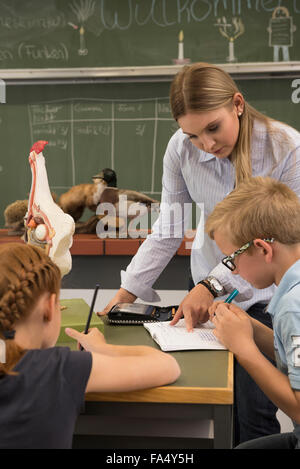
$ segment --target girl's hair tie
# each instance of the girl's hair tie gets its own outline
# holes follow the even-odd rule
[[[16,331],[14,330],[7,330],[2,332],[3,335],[6,340],[14,340]]]

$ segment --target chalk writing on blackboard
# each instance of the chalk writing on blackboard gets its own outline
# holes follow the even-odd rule
[[[288,9],[285,7],[279,6],[274,9],[269,25],[267,29],[269,33],[269,46],[273,48],[273,61],[278,62],[280,59],[280,50],[282,53],[282,61],[290,61],[289,48],[293,46],[293,34],[297,28],[293,23],[293,19],[290,15]]]
[[[18,55],[20,59],[30,59],[34,61],[44,59],[51,59],[57,61],[68,61],[69,57],[68,49],[64,43],[55,44],[51,45],[51,44],[38,45],[30,43],[21,42],[18,47]]]
[[[91,0],[80,0],[80,4],[74,0],[69,6],[73,12],[75,14],[80,25],[80,27],[70,22],[68,24],[74,28],[79,30],[80,40],[80,45],[78,51],[78,55],[88,55],[88,50],[86,46],[85,35],[85,31],[84,24],[94,13],[95,5],[95,1]]]
[[[245,28],[241,18],[239,17],[233,17],[229,23],[226,19],[226,17],[221,17],[223,18],[218,18],[216,26],[218,27],[220,34],[228,40],[229,50],[229,54],[226,60],[231,63],[237,61],[234,51],[234,43],[236,39],[244,33]]]
[[[161,189],[157,171],[161,171],[163,153],[169,139],[178,127],[171,115],[169,99],[166,97],[125,100],[101,99],[68,99],[29,105],[28,110],[31,138],[33,142],[39,139],[47,139],[49,149],[53,149],[53,154],[61,163],[65,162],[67,166],[68,178],[71,186],[85,181],[79,168],[84,146],[88,144],[101,154],[105,153],[109,166],[113,169],[125,164],[132,164],[132,159],[130,141],[149,158],[148,169],[144,187],[139,188],[142,192],[155,194],[157,189]],[[141,167],[145,167],[145,162],[141,160]],[[53,186],[52,190],[56,190],[59,186]],[[128,144],[128,151],[124,148]],[[129,158],[127,163],[125,158]]]
[[[273,11],[269,4],[271,0],[191,0],[179,1],[155,0],[143,2],[136,0],[124,0],[117,2],[113,2],[110,0],[100,0],[100,13],[99,17],[101,25],[104,29],[111,30],[126,30],[135,25],[144,26],[151,23],[163,28],[167,28],[176,24],[180,25],[185,21],[189,23],[195,22],[200,23],[212,16],[216,18],[223,14],[224,10],[234,17],[245,15],[251,11],[262,12]],[[291,8],[295,13],[299,13],[299,8],[297,4],[297,0],[291,2]]]
[[[178,37],[178,57],[175,59],[173,59],[173,63],[180,65],[190,63],[190,59],[184,57],[184,34],[182,30],[181,30]]]
[[[68,0],[64,1],[50,0],[43,2],[37,0],[13,2],[9,0],[1,0],[0,17],[0,68],[6,69],[47,68],[92,68],[163,65],[202,61],[217,63],[226,63],[226,53],[222,52],[224,44],[229,50],[227,62],[261,62],[299,59],[299,49],[293,48],[294,58],[290,58],[292,44],[296,42],[295,23],[300,28],[300,0],[285,1],[281,0]],[[288,9],[282,5],[288,5]]]

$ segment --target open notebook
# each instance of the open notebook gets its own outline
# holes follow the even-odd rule
[[[169,322],[165,322],[145,323],[144,326],[163,351],[197,350],[212,349],[210,350],[226,349],[218,340],[213,333],[214,326],[212,322],[209,321],[204,324],[196,326],[192,332],[188,332],[186,329],[184,319],[181,319],[175,326],[171,326]]]

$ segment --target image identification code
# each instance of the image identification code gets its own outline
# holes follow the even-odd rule
[[[135,455],[122,455],[115,453],[106,457],[106,464],[124,464],[131,465],[137,467],[140,463],[161,464],[194,464],[194,454],[176,453],[169,453],[165,454],[157,453],[151,453],[147,456]]]

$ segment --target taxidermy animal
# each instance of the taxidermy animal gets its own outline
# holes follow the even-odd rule
[[[92,178],[95,184],[96,183],[103,181],[105,181],[106,182],[108,187],[117,187],[117,179],[116,172],[113,170],[109,168],[105,168],[98,174],[92,177]]]
[[[24,220],[28,207],[28,200],[26,199],[24,200],[17,200],[7,206],[4,212],[5,226],[8,230],[8,236],[19,236],[23,235],[25,231]],[[54,202],[56,202],[56,195],[53,193],[51,193]]]
[[[128,212],[130,205],[138,203],[144,205],[146,212],[151,210],[151,204],[160,204],[157,200],[153,199],[142,193],[132,190],[120,189],[113,187],[116,182],[116,173],[112,170],[106,167],[99,175],[93,176],[94,184],[82,184],[74,186],[60,197],[59,204],[62,209],[73,217],[76,224],[75,233],[96,233],[96,225],[101,218],[106,214],[93,216],[85,222],[79,221],[86,207],[95,213],[98,206],[103,203],[109,203],[115,206],[116,218],[110,222],[117,228],[124,225],[123,219],[127,216],[129,220],[136,217],[137,215],[128,216]],[[126,205],[124,208],[123,198],[119,196],[126,196]]]
[[[5,227],[9,230],[7,234],[10,236],[21,236],[25,233],[24,219],[28,209],[28,199],[22,200],[17,200],[8,205],[4,211]],[[116,187],[117,183],[117,179],[115,171],[108,168],[105,168],[92,178],[95,184],[100,182],[109,187]],[[79,216],[78,220],[81,216],[85,207],[84,205],[80,210],[77,208]],[[57,198],[56,194],[52,193],[53,201],[57,203]],[[89,228],[87,232],[93,232],[93,228]],[[76,218],[76,214],[74,213],[75,216],[72,218]],[[81,186],[85,186],[83,183]],[[91,187],[94,184],[90,184]]]
[[[28,206],[28,200],[17,200],[7,206],[4,212],[5,226],[8,230],[8,235],[15,235],[15,236],[23,234],[25,230],[24,223],[24,218],[26,214]]]
[[[110,186],[115,187],[116,181],[116,174],[113,170],[106,168],[97,175],[93,176],[94,184],[82,184],[74,186],[61,196],[59,200],[59,204],[63,211],[71,215],[76,223],[80,219],[86,207],[95,212],[101,198],[103,191]]]

